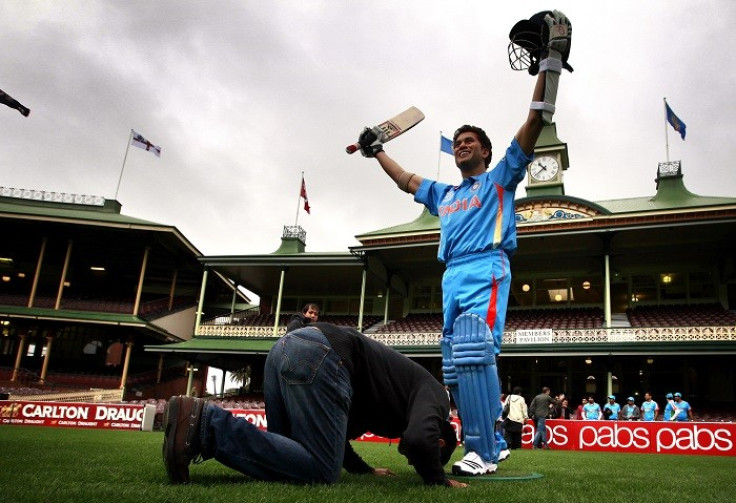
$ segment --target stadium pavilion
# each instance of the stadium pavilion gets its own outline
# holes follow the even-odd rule
[[[565,194],[563,175],[569,164],[567,148],[551,125],[545,129],[536,146],[536,157],[552,157],[561,169],[542,181],[529,176],[525,197],[516,200],[519,248],[512,259],[513,283],[499,369],[505,391],[519,384],[529,396],[547,384],[555,393],[564,391],[576,402],[585,394],[594,394],[600,401],[608,394],[643,396],[649,390],[662,402],[665,392],[679,391],[699,409],[734,411],[736,386],[736,276],[733,265],[736,248],[736,198],[700,196],[687,191],[680,162],[659,163],[651,196],[594,202]],[[414,221],[356,236],[361,244],[341,253],[306,253],[306,235],[300,227],[285,227],[280,249],[263,255],[201,257],[203,265],[260,296],[259,308],[204,320],[196,326],[193,340],[146,349],[227,369],[249,366],[254,387],[258,390],[265,353],[284,329],[289,316],[307,302],[317,302],[322,308],[321,320],[355,327],[415,359],[440,376],[441,282],[443,266],[435,260],[440,233],[438,219],[424,212]]]
[[[207,284],[208,305],[197,310],[203,267],[199,260],[202,254],[174,227],[122,215],[120,203],[95,196],[5,188],[0,188],[0,228],[4,237],[0,242],[0,383],[15,399],[27,395],[85,400],[102,395],[106,398],[170,396],[186,389],[189,377],[185,363],[145,352],[143,347],[191,339],[197,311],[215,316],[220,308],[227,312],[236,298],[233,285],[215,273]],[[204,389],[203,371],[196,375],[199,389]],[[242,307],[249,299],[237,291],[237,299]]]
[[[300,227],[285,227],[280,248],[269,254],[239,256],[204,256],[174,227],[123,216],[118,202],[87,196],[0,189],[0,223],[7,238],[0,245],[0,381],[63,384],[74,378],[78,384],[126,390],[126,397],[161,398],[205,388],[204,367],[250,371],[251,392],[259,392],[265,355],[284,329],[288,317],[309,301],[321,304],[322,320],[357,328],[419,361],[440,377],[441,283],[443,267],[436,259],[439,231],[438,219],[423,211],[414,221],[355,236],[361,245],[337,252],[306,252],[306,234]],[[569,164],[567,148],[552,126],[545,129],[536,146],[536,157],[551,157],[560,168],[550,176],[528,179],[525,196],[516,200],[519,248],[512,259],[513,283],[499,369],[505,391],[519,384],[528,397],[545,385],[578,401],[583,394],[638,396],[650,390],[661,403],[666,392],[680,390],[700,414],[705,410],[736,411],[736,270],[736,198],[698,196],[687,190],[680,162],[659,163],[651,196],[594,202],[566,194],[563,176]],[[260,305],[247,309],[243,289],[258,295]]]

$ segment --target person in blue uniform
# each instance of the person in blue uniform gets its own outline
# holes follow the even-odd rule
[[[645,395],[645,399],[642,403],[640,408],[641,410],[641,417],[643,421],[655,421],[659,411],[658,403],[652,399],[651,393],[647,392]]]
[[[686,401],[682,399],[682,394],[678,392],[674,393],[673,412],[673,416],[672,420],[677,421],[691,421],[694,419],[691,405]]]
[[[484,130],[477,126],[465,125],[456,130],[453,136],[453,154],[462,178],[457,185],[438,182],[406,171],[386,153],[372,130],[366,129],[359,139],[360,145],[371,145],[361,150],[365,157],[375,158],[388,176],[404,191],[414,195],[414,200],[427,208],[430,213],[439,217],[441,231],[438,260],[446,265],[442,281],[444,322],[441,342],[445,382],[453,395],[465,432],[465,457],[453,465],[452,472],[459,475],[480,475],[496,472],[500,449],[495,444],[495,432],[484,425],[493,425],[499,415],[500,389],[495,361],[501,346],[511,281],[510,258],[517,248],[514,201],[517,186],[524,179],[527,166],[533,159],[534,146],[543,127],[542,110],[530,108],[525,120],[496,166],[489,170],[492,158],[492,143]],[[485,337],[483,330],[488,330],[487,351],[481,355],[483,362],[475,366],[468,364],[468,372],[458,366],[458,343],[480,341]],[[540,71],[533,94],[532,103],[540,103],[544,98],[545,73]],[[463,315],[464,319],[468,337],[457,338],[455,325]],[[480,378],[468,377],[475,372]],[[473,383],[484,382],[481,386]]]
[[[620,405],[615,401],[615,395],[608,395],[608,403],[605,404],[603,412],[603,418],[610,420],[619,420],[619,413],[621,409]]]
[[[600,407],[595,401],[593,396],[588,396],[588,403],[583,406],[583,413],[584,419],[589,420],[598,420],[602,419],[602,412]]]
[[[674,402],[674,398],[672,393],[667,393],[665,397],[667,402],[664,411],[663,416],[663,420],[670,421],[674,419],[675,415]]]

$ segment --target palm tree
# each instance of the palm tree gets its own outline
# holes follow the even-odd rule
[[[241,384],[243,388],[247,391],[249,390],[250,382],[251,370],[251,366],[249,365],[238,370],[230,371],[230,379]]]

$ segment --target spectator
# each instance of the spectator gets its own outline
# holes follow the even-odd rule
[[[645,399],[642,403],[640,408],[641,416],[642,421],[655,421],[659,411],[658,403],[652,400],[652,396],[650,392],[645,392]]]
[[[505,431],[509,440],[508,441],[509,449],[518,449],[522,447],[522,440],[521,440],[523,425],[528,417],[528,409],[525,399],[521,396],[522,390],[520,387],[516,386],[506,401],[505,411],[507,411],[507,417],[505,423]]]
[[[640,420],[640,409],[635,403],[635,398],[631,396],[627,398],[627,403],[622,407],[620,415],[622,420]]]
[[[533,449],[539,449],[544,448],[549,449],[546,432],[546,420],[550,414],[550,408],[559,402],[550,396],[550,388],[546,386],[542,388],[542,392],[533,399],[529,407],[534,418],[535,422],[536,430],[533,442]]]
[[[584,407],[588,402],[588,400],[586,396],[582,397],[581,402],[576,409],[574,419],[578,420],[582,420],[585,419],[584,408]]]
[[[604,406],[603,413],[603,418],[609,420],[618,420],[619,414],[621,408],[619,404],[615,400],[615,395],[608,395],[608,403]]]
[[[292,316],[287,326],[286,332],[290,332],[296,329],[306,327],[309,323],[313,323],[318,321],[320,310],[319,305],[314,303],[308,303],[302,309],[301,313],[297,313]]]
[[[600,420],[602,417],[602,412],[600,407],[594,400],[594,396],[589,396],[586,403],[584,407],[584,418],[587,420]]]
[[[552,416],[553,419],[574,419],[574,413],[569,406],[569,402],[567,398],[562,398],[559,404],[554,406]]]

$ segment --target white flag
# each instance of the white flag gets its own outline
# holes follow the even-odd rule
[[[144,137],[133,130],[131,141],[131,145],[135,146],[142,149],[149,151],[153,153],[158,157],[162,156],[161,155],[161,147],[153,145],[153,144],[144,138]]]

